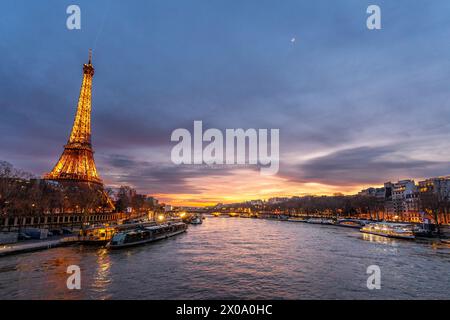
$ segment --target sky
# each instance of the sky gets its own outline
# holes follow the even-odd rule
[[[140,192],[158,197],[161,201],[177,205],[204,205],[283,196],[314,194],[354,193],[363,188],[406,178],[419,179],[449,174],[450,144],[450,2],[446,0],[369,0],[310,1],[224,0],[79,1],[45,0],[39,1],[3,0],[0,10],[0,159],[39,176],[51,170],[61,153],[70,133],[82,78],[82,64],[87,62],[88,49],[93,48],[93,63],[96,71],[93,81],[92,112],[92,139],[98,171],[107,186],[131,185]],[[253,166],[177,166],[171,162],[170,154],[175,143],[170,141],[171,132],[179,127],[193,131],[194,120],[202,120],[204,128],[280,129],[280,169],[277,175],[263,176]],[[367,30],[367,8],[371,3],[381,7],[382,30]],[[68,30],[66,8],[75,3],[81,8],[81,30]]]

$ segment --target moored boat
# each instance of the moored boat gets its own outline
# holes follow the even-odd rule
[[[85,244],[100,245],[104,245],[110,242],[115,233],[122,231],[128,230],[132,230],[138,228],[142,228],[156,225],[155,221],[144,219],[136,219],[134,220],[127,220],[123,221],[119,224],[107,224],[89,225],[79,231],[79,235],[78,238],[81,243]]]
[[[361,232],[381,236],[393,238],[406,239],[410,240],[415,238],[413,231],[413,226],[408,224],[390,223],[383,222],[379,223],[371,223],[366,225],[360,229]]]
[[[351,228],[355,228],[359,229],[365,225],[365,223],[364,222],[360,220],[350,219],[341,219],[337,221],[336,226],[346,227]]]
[[[139,245],[140,245],[171,237],[184,232],[187,230],[187,224],[180,222],[169,222],[169,223],[153,226],[145,227],[141,227],[134,229],[126,231],[116,233],[108,244],[107,247],[111,249],[117,249]]]
[[[190,222],[192,224],[196,225],[201,224],[203,223],[201,217],[197,216],[193,218]]]
[[[292,222],[299,222],[306,223],[307,221],[306,219],[296,218],[290,218],[288,219],[287,220],[287,221]]]
[[[334,223],[335,222],[331,219],[317,218],[311,218],[307,220],[307,223],[316,224],[333,225]]]
[[[86,228],[82,228],[79,232],[78,238],[81,243],[86,244],[104,245],[108,243],[116,232],[116,228],[112,226],[104,225],[93,225]]]

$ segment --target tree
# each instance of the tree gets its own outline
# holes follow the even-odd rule
[[[419,197],[420,202],[420,206],[422,211],[430,214],[435,222],[437,234],[440,236],[440,227],[439,212],[443,210],[448,207],[448,197],[442,196],[439,192],[435,192],[431,190],[428,191],[420,192]]]

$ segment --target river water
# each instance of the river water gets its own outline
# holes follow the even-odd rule
[[[102,248],[77,245],[0,258],[0,299],[421,299],[450,299],[450,246],[391,239],[363,234],[354,229],[289,222],[239,218],[220,218],[208,217],[202,225],[190,226],[188,232],[166,240],[142,246],[110,252]],[[66,284],[68,275],[66,271],[69,265],[78,265],[81,270],[81,290],[68,290]],[[369,265],[378,265],[381,270],[381,289],[369,290],[366,283],[369,276],[366,272]]]

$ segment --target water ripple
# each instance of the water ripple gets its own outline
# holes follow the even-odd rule
[[[450,290],[450,247],[375,237],[361,234],[357,230],[307,224],[234,218],[208,218],[203,225],[189,228],[186,234],[144,246],[110,252],[104,249],[86,246],[74,246],[15,256],[0,258],[0,298],[19,299],[283,299],[417,299],[423,298],[448,299]],[[66,286],[66,267],[72,264],[79,265],[82,271],[82,290],[69,291]],[[370,291],[366,286],[366,267],[373,264],[380,265],[382,272],[382,289]]]

